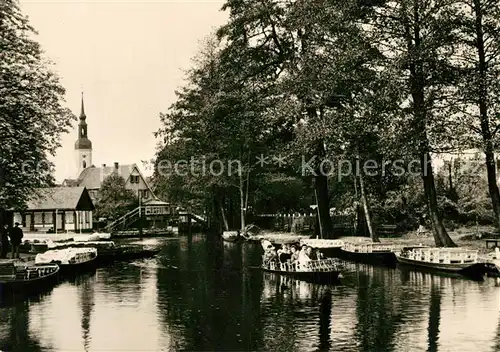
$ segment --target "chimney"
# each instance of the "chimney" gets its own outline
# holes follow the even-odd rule
[[[119,167],[119,163],[118,162],[114,162],[114,166],[117,171]]]

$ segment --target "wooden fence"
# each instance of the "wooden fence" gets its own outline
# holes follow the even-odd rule
[[[317,225],[317,218],[315,213],[294,213],[292,214],[260,214],[251,218],[249,222],[253,223],[262,228],[278,231],[291,232],[300,232],[309,231],[314,232]],[[333,230],[338,236],[354,236],[356,235],[369,236],[367,228],[362,220],[358,225],[358,232],[355,228],[355,221],[352,217],[346,216],[336,215],[331,217]],[[401,235],[401,232],[396,225],[388,224],[380,224],[376,226],[376,230],[379,235],[388,237]]]

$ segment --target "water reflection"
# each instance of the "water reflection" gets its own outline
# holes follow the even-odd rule
[[[439,326],[440,322],[441,304],[441,294],[440,290],[436,285],[432,285],[431,291],[430,302],[428,330],[428,352],[434,352],[438,350]]]
[[[334,286],[312,284],[253,269],[260,261],[261,247],[245,244],[230,244],[219,241],[208,243],[201,235],[163,242],[159,258],[117,264],[55,287],[48,295],[0,309],[0,350],[15,351],[101,351],[112,350],[157,351],[161,350],[276,351],[449,351],[457,350],[500,351],[500,288],[495,280],[477,282],[413,271],[345,263],[343,284]]]
[[[94,277],[84,277],[83,281],[78,280],[76,284],[80,283],[81,288],[79,291],[79,299],[78,304],[81,308],[81,321],[82,335],[84,350],[88,351],[91,341],[90,329],[91,315],[95,304],[94,301],[94,287],[95,281]]]
[[[225,253],[223,244],[219,242],[210,244],[204,241],[200,244],[198,238],[194,237],[191,244],[182,240],[178,242],[179,249],[171,248],[168,252],[171,256],[168,261],[171,269],[160,270],[158,274],[158,283],[159,297],[158,308],[162,315],[167,329],[183,336],[176,340],[176,346],[181,349],[192,350],[255,350],[252,312],[259,312],[253,308],[259,305],[258,296],[250,296],[245,273],[241,272],[242,255],[229,255]],[[239,253],[243,253],[241,248],[234,248]]]
[[[36,337],[32,337],[29,331],[29,308],[32,302],[26,301],[7,308],[3,308],[0,312],[0,350],[5,351],[41,351],[43,350]]]

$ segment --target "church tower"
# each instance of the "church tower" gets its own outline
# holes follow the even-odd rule
[[[77,177],[79,176],[82,170],[88,167],[92,166],[92,142],[88,139],[86,117],[84,110],[84,105],[83,94],[82,92],[81,111],[79,119],[78,132],[78,138],[75,143],[75,151],[77,166]]]

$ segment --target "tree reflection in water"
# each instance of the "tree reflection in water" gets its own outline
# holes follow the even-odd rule
[[[260,252],[250,246],[205,242],[205,244],[197,243],[194,238],[191,246],[181,240],[176,249],[167,249],[165,253],[176,254],[176,265],[169,259],[170,265],[159,271],[157,284],[159,297],[158,303],[166,329],[171,336],[177,349],[194,350],[275,350],[288,351],[297,349],[306,336],[313,332],[324,348],[328,346],[331,309],[331,295],[324,293],[326,288],[259,272],[245,268],[244,263],[255,265],[255,260],[260,260]],[[321,345],[318,341],[316,348]]]
[[[82,312],[81,323],[83,343],[85,352],[89,350],[90,344],[90,327],[91,315],[95,304],[94,300],[95,280],[95,275],[86,275],[84,276],[78,277],[76,284],[78,285],[79,295],[79,304],[81,307]]]
[[[106,275],[100,275],[99,277],[100,285],[104,288],[100,292],[108,299],[116,300],[117,296],[119,302],[125,301],[128,302],[138,304],[141,297],[141,274],[142,270],[139,266],[131,265],[126,262],[118,262],[106,268]]]
[[[325,350],[329,349],[331,344],[330,337],[331,322],[332,306],[332,295],[330,290],[326,290],[322,296],[320,302],[320,319],[319,317],[320,325],[320,330],[319,334],[320,346],[319,346],[321,350]]]
[[[224,266],[224,247],[221,241],[197,241],[197,237],[193,236],[192,244],[182,239],[176,244],[172,243],[168,245],[178,248],[167,249],[166,253],[176,254],[174,259],[164,260],[165,268],[159,271],[157,284],[159,297],[158,304],[166,326],[175,343],[177,348],[191,350],[255,350],[253,329],[254,323],[243,323],[242,315],[246,315],[248,320],[248,312],[258,312],[257,305],[254,310],[254,302],[248,299],[244,282],[244,276],[240,270],[236,270],[231,266]]]
[[[430,309],[429,313],[428,334],[428,352],[434,352],[438,351],[439,327],[440,322],[441,304],[441,295],[440,288],[435,284],[431,286]]]
[[[397,279],[397,271],[383,268],[377,268],[366,265],[358,265],[357,298],[356,312],[358,322],[356,335],[359,342],[361,351],[393,351],[395,342],[394,339],[402,322],[400,310],[405,308],[400,305],[400,301],[398,285],[394,285],[393,281]]]
[[[129,301],[135,304],[147,320],[140,321],[140,325],[149,324],[155,330],[143,344],[157,349],[184,350],[247,351],[254,350],[277,351],[316,351],[320,350],[343,351],[437,351],[444,348],[451,350],[464,344],[479,345],[478,350],[500,351],[500,324],[496,310],[492,313],[492,298],[497,299],[499,290],[491,282],[483,284],[399,269],[393,270],[358,264],[346,264],[342,272],[345,277],[340,286],[325,286],[312,284],[250,268],[260,264],[262,251],[260,246],[209,242],[195,235],[191,239],[183,237],[166,243],[158,259],[147,260],[139,266],[134,263],[119,263],[97,271],[98,279],[79,278],[75,283],[78,296],[69,295],[68,314],[79,320],[64,330],[73,341],[62,340],[58,343],[69,343],[77,349],[81,347],[82,336],[87,349],[92,336],[95,349],[115,339],[106,349],[123,347],[123,330],[98,327],[90,328],[91,317],[106,314],[111,299],[118,312],[115,319],[121,319],[120,308],[127,315],[130,311]],[[50,340],[56,326],[51,318],[44,320],[43,314],[59,307],[65,315],[66,309],[58,301],[61,296],[56,294],[38,307],[29,308],[31,303],[19,303],[0,309],[0,350],[12,351],[36,351],[60,339]],[[144,295],[144,279],[145,275],[156,280],[156,290]],[[155,265],[154,273],[143,271],[145,265]],[[483,326],[478,326],[476,318],[483,319]],[[69,288],[60,286],[60,294]],[[158,323],[164,332],[156,331]],[[122,299],[127,304],[115,304]]]
[[[193,239],[192,244],[182,238],[177,244],[169,243],[164,253],[170,257],[161,259],[163,268],[159,271],[157,280],[158,308],[165,328],[171,337],[176,350],[218,350],[315,351],[319,350],[350,351],[394,351],[411,349],[437,351],[443,291],[444,287],[462,301],[475,286],[466,281],[398,269],[379,268],[367,265],[347,264],[345,269],[346,277],[341,286],[320,286],[249,268],[260,264],[260,247],[247,244],[209,243]],[[478,294],[489,294],[490,290],[483,288]]]
[[[40,342],[29,332],[29,309],[30,305],[39,301],[41,297],[35,297],[23,302],[18,302],[11,306],[0,306],[0,324],[2,328],[0,331],[0,351],[18,352],[33,351],[33,352],[47,350],[40,346]]]

